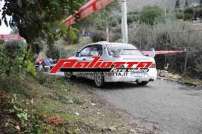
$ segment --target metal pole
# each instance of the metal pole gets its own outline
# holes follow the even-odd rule
[[[122,0],[122,35],[123,43],[128,43],[128,31],[127,16],[127,0]]]

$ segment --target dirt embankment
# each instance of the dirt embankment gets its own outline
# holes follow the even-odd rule
[[[163,70],[159,70],[158,72],[160,73],[158,74],[160,79],[164,79],[173,81],[178,82],[182,84],[184,84],[188,86],[192,86],[194,87],[201,88],[202,86],[202,80],[196,79],[191,78],[185,75],[181,75],[173,73],[171,73],[167,71]]]
[[[158,129],[149,129],[139,125],[134,121],[132,122],[127,119],[132,118],[127,115],[122,116],[121,112],[114,110],[116,109],[111,108],[103,102],[98,99],[94,94],[84,90],[79,89],[78,86],[73,83],[67,81],[63,78],[58,78],[53,76],[49,77],[39,74],[38,78],[34,79],[30,77],[23,78],[18,78],[12,77],[8,78],[0,79],[0,118],[1,123],[0,128],[0,132],[7,133],[34,133],[41,134],[39,133],[55,134],[53,133],[64,134],[68,133],[71,134],[113,134],[119,134],[154,133],[158,133]]]

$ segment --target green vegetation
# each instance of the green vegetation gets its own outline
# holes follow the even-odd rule
[[[77,122],[80,120],[78,116],[74,115],[63,109],[63,110],[58,108],[64,108],[63,104],[70,105],[76,103],[74,105],[81,104],[80,100],[78,99],[75,101],[70,102],[72,96],[70,94],[70,87],[65,83],[63,79],[53,78],[47,78],[46,76],[42,76],[46,79],[41,86],[37,81],[30,77],[23,79],[16,78],[15,76],[11,76],[8,78],[1,78],[0,81],[1,83],[5,83],[0,85],[0,114],[1,120],[0,131],[4,133],[28,133],[39,134],[46,133],[50,134],[57,133],[75,133],[77,128],[78,127],[65,125],[64,126],[65,122]],[[12,80],[12,85],[10,84]]]
[[[164,65],[165,67],[169,62],[169,70],[178,73],[185,73],[191,77],[194,78],[202,78],[202,70],[201,65],[202,61],[201,56],[202,52],[201,45],[202,41],[200,37],[202,36],[202,31],[194,31],[189,23],[176,22],[178,21],[170,22],[168,19],[167,22],[157,24],[152,26],[139,24],[137,29],[133,28],[131,24],[129,33],[133,33],[135,34],[130,34],[129,38],[131,43],[135,44],[135,45],[144,50],[149,50],[150,48],[154,48],[157,50],[183,50],[188,47],[188,64],[186,72],[184,72],[185,58],[186,53],[176,54],[178,55],[158,56],[156,57],[157,63],[157,67],[160,69],[164,69]]]
[[[20,42],[14,41],[11,41],[7,42],[0,44],[0,76],[5,75],[15,74],[17,75],[18,73],[23,74],[28,73],[34,76],[35,74],[35,67],[33,63],[33,57],[29,51],[26,51],[27,47],[26,43],[22,41]]]
[[[92,37],[92,41],[95,42],[101,41],[112,40],[113,37],[111,35],[112,32],[115,27],[120,24],[120,18],[117,16],[121,16],[117,13],[120,12],[120,7],[118,3],[118,0],[114,0],[111,4],[101,11],[96,13],[95,13],[87,18],[83,21],[79,23],[81,31],[84,33],[85,33],[85,31],[88,32],[94,33],[90,36]]]
[[[8,77],[0,78],[0,132],[3,133],[16,134],[14,133],[37,134],[90,134],[88,133],[97,134],[115,134],[117,133],[124,134],[129,132],[131,128],[123,119],[120,115],[114,112],[114,110],[111,111],[102,104],[98,102],[96,97],[91,93],[87,92],[86,90],[78,89],[78,85],[75,85],[74,82],[67,82],[64,78],[52,76],[48,76],[41,74],[37,74],[35,78],[28,76],[26,78],[20,77],[16,77],[16,75],[12,75]],[[143,132],[152,132],[143,128],[139,129],[138,127],[133,127],[134,131]]]
[[[192,8],[188,8],[184,10],[184,20],[192,20],[193,18],[193,16],[194,12]]]
[[[174,11],[168,11],[164,15],[165,11],[160,8],[156,6],[148,6],[143,8],[140,12],[135,11],[128,13],[129,35],[129,42],[144,50],[149,50],[154,47],[157,50],[183,50],[186,48],[189,50],[188,55],[188,63],[186,72],[184,72],[185,60],[185,52],[174,56],[171,55],[167,56],[158,56],[156,59],[158,64],[158,68],[163,69],[169,62],[169,70],[178,73],[186,73],[188,76],[196,78],[201,78],[202,74],[201,61],[202,63],[201,54],[202,50],[200,46],[201,46],[202,41],[200,37],[202,36],[202,32],[197,30],[190,22],[190,21],[197,16],[199,17],[201,12],[200,10],[200,6],[193,8],[187,7],[183,10],[178,8]],[[118,13],[116,16],[113,16],[113,20],[117,20],[111,22],[116,22],[115,25],[110,25],[110,41],[120,42],[121,36],[121,17]],[[106,40],[105,34],[105,26],[100,27],[99,25],[91,25],[90,29],[87,29],[87,31],[91,31],[91,29],[96,29],[93,32],[95,36],[92,37],[92,40],[95,41]],[[103,22],[98,20],[96,21],[92,20],[92,22]],[[187,22],[182,20],[188,20]],[[177,20],[181,19],[181,21]]]
[[[37,1],[23,0],[5,0],[5,4],[3,9],[2,20],[8,25],[18,28],[19,34],[27,40],[27,42],[31,43],[40,37],[46,37],[48,32],[49,33],[55,33],[58,25],[55,25],[61,23],[60,21],[66,17],[71,14],[81,6],[85,1],[83,0],[78,0],[76,1],[72,0],[68,1],[62,0],[49,0],[43,1],[35,0]],[[9,21],[7,20],[6,15],[11,16],[13,20]]]
[[[202,7],[200,4],[199,6],[193,7],[186,7],[186,8],[182,10],[183,9],[179,10],[176,10],[176,15],[177,19],[182,19],[186,21],[189,21],[198,19],[202,19]]]
[[[2,18],[0,18],[0,22],[3,21],[7,25],[11,26],[11,28],[15,29],[15,33],[19,33],[21,36],[25,38],[28,43],[28,47],[27,52],[31,49],[35,52],[37,48],[38,48],[42,49],[47,48],[51,51],[54,49],[53,45],[55,41],[59,39],[64,38],[68,39],[70,43],[76,43],[77,39],[77,32],[73,29],[67,29],[61,22],[67,17],[71,14],[72,14],[86,1],[84,0],[48,0],[43,1],[39,0],[31,0],[33,1],[27,0],[4,0],[5,4],[2,10]],[[5,16],[9,16],[13,19],[7,20],[9,19]],[[45,53],[48,51],[44,49]]]
[[[151,25],[153,25],[157,23],[158,23],[157,20],[158,18],[162,16],[163,10],[157,6],[147,6],[146,8],[145,6],[140,14],[140,22],[143,23]]]
[[[134,22],[138,22],[139,20],[139,13],[137,12],[129,12],[128,15],[128,24],[130,24]]]

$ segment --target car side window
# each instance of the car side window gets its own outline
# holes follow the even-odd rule
[[[102,56],[102,46],[100,45],[95,45],[93,46],[92,47],[90,53],[91,56]]]
[[[90,56],[99,56],[99,54],[96,47],[92,47],[90,52]]]
[[[82,50],[81,50],[80,54],[81,58],[83,56],[91,56],[89,57],[96,56],[101,56],[102,54],[102,46],[100,45],[95,45],[93,46],[89,46],[85,48]]]
[[[86,56],[90,56],[91,47],[88,47],[84,48],[82,51],[81,49],[80,56],[82,57]]]

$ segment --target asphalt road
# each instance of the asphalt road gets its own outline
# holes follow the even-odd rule
[[[200,88],[187,87],[187,86],[179,84],[178,83],[164,80],[158,80],[149,84],[147,87],[138,87],[134,84],[120,83],[109,84],[103,89],[98,89],[93,86],[93,82],[85,80],[77,80],[73,82],[79,83],[83,89],[88,88],[93,91],[99,96],[103,99],[120,109],[122,109],[126,111],[136,118],[140,120],[144,120],[154,122],[158,124],[160,129],[160,134],[202,134],[202,89]]]
[[[145,120],[156,122],[159,124],[160,132],[162,134],[202,134],[202,90],[184,86],[173,82],[162,80],[158,80],[145,87],[140,88],[132,84],[125,84],[121,83],[117,84],[111,84],[106,87],[105,90],[96,89],[96,93],[110,103],[121,109],[124,109],[135,117]]]

